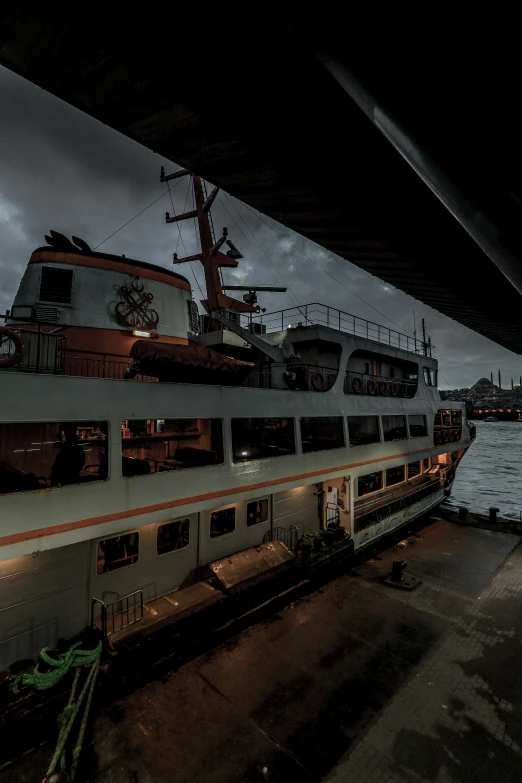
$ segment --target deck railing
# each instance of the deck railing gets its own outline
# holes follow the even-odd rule
[[[308,304],[271,313],[263,313],[253,316],[252,320],[253,324],[259,324],[261,329],[269,333],[300,327],[315,325],[322,326],[346,333],[365,338],[374,342],[385,344],[402,350],[430,357],[435,357],[434,348],[429,341],[425,343],[408,335],[359,317],[319,303]],[[248,321],[245,316],[243,326],[247,327]]]
[[[121,630],[140,621],[143,617],[143,594],[141,590],[137,590],[124,596],[109,604],[97,598],[92,598],[91,607],[91,627],[99,626],[104,637],[108,637]],[[99,609],[99,621],[97,618],[97,609]]]
[[[355,513],[354,532],[359,532],[366,528],[398,513],[406,508],[418,503],[442,490],[440,481],[438,479],[422,487],[401,497],[384,504],[372,510],[357,516],[357,511]]]

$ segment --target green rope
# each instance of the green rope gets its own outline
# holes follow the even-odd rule
[[[100,657],[103,642],[99,641],[97,647],[92,650],[84,650],[80,648],[81,642],[76,643],[65,653],[60,655],[56,658],[47,654],[48,648],[43,648],[39,656],[42,661],[52,668],[46,672],[41,672],[37,663],[32,673],[21,674],[11,683],[10,689],[13,694],[18,694],[21,686],[27,686],[31,685],[37,690],[45,690],[54,686],[67,674],[70,669],[92,664]]]
[[[40,672],[38,661],[31,674],[18,675],[10,686],[11,692],[17,695],[22,685],[31,685],[37,690],[45,690],[51,688],[65,676],[72,667],[76,669],[67,704],[58,718],[59,733],[56,748],[47,772],[46,779],[53,774],[59,762],[62,770],[67,772],[66,751],[66,744],[75,721],[86,696],[85,706],[76,743],[73,750],[69,777],[73,782],[77,770],[79,759],[83,745],[92,698],[99,669],[102,644],[101,639],[94,650],[85,650],[80,648],[80,642],[75,643],[67,652],[56,657],[48,655],[48,647],[41,651],[39,659],[52,668],[47,672]],[[90,668],[81,692],[75,701],[81,670],[84,666]]]

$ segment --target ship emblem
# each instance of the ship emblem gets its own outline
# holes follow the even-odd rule
[[[144,286],[139,277],[135,277],[129,285],[123,285],[119,287],[118,292],[122,299],[122,301],[116,304],[115,309],[116,320],[121,325],[130,328],[152,330],[157,328],[159,320],[159,314],[150,306],[154,298],[152,294],[145,291]]]

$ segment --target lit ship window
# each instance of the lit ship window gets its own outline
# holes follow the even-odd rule
[[[345,443],[344,441],[343,422],[342,417],[304,417],[300,419],[302,447],[304,453],[319,451],[344,447]]]
[[[162,555],[188,547],[190,542],[190,519],[186,519],[176,521],[161,525],[157,529],[157,554]]]
[[[107,440],[108,422],[29,422],[0,424],[0,494],[62,487],[68,485],[104,480],[108,478],[108,445]]]
[[[376,472],[368,474],[358,477],[358,495],[359,497],[381,490],[383,486],[382,472]]]
[[[384,441],[392,441],[407,438],[406,423],[406,416],[401,415],[382,416],[382,422],[384,437]]]
[[[388,487],[400,483],[404,481],[405,465],[401,465],[386,469],[386,486]]]
[[[133,564],[138,561],[139,551],[139,532],[134,532],[102,540],[98,543],[97,564],[97,573],[101,574],[119,569]]]
[[[231,420],[232,433],[233,457],[234,462],[240,462],[263,458],[281,456],[295,453],[294,423],[293,419],[287,418],[243,418]]]
[[[253,501],[247,504],[247,526],[253,526],[268,521],[268,499],[264,497],[264,499]]]
[[[420,461],[415,461],[417,462],[413,462],[409,463],[407,467],[408,471],[408,476],[407,474],[408,479],[412,478],[419,475],[421,471],[421,465]]]
[[[41,276],[39,296],[40,301],[64,304],[71,304],[72,292],[73,270],[54,267],[47,267],[43,266],[41,272]]]
[[[379,416],[348,416],[349,441],[351,446],[363,445],[380,442],[379,420]]]
[[[122,474],[126,477],[169,471],[211,466],[224,462],[222,427],[222,419],[150,419],[146,420],[136,419],[122,420]]]
[[[235,507],[229,507],[229,508],[218,510],[211,513],[210,518],[210,538],[216,538],[231,533],[235,530]]]
[[[428,435],[428,431],[427,427],[426,418],[424,415],[409,415],[408,418],[409,429],[410,433],[410,437],[422,437]]]

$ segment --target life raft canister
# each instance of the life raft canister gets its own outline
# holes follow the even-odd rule
[[[363,388],[362,381],[358,378],[354,378],[352,381],[352,391],[357,394],[362,394]]]
[[[316,391],[324,391],[325,387],[325,383],[323,374],[320,370],[316,370],[312,372],[310,379],[310,384],[312,388]]]
[[[15,344],[15,352],[9,356],[1,357],[0,355],[0,367],[7,367],[15,365],[19,363],[24,353],[24,343],[19,333],[6,327],[0,327],[0,341],[4,335]]]

